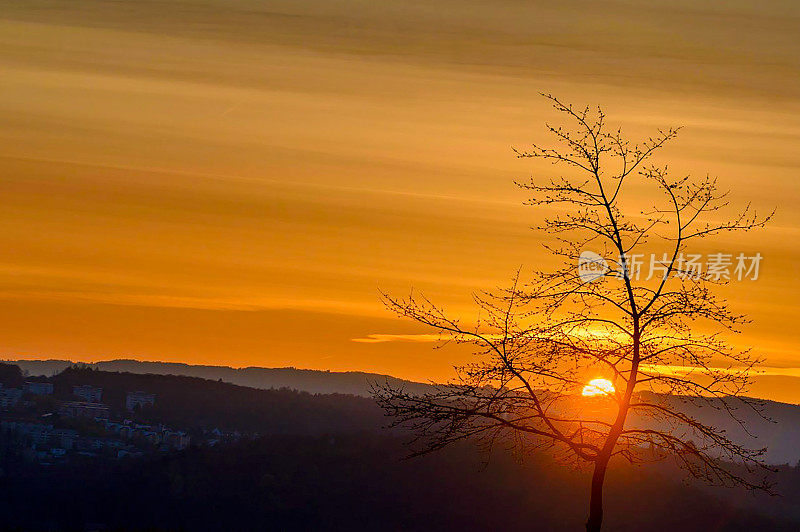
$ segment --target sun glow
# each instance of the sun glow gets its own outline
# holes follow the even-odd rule
[[[582,395],[588,397],[610,395],[614,393],[615,389],[612,382],[606,379],[598,378],[590,381],[582,390]]]

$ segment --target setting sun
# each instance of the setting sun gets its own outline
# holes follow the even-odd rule
[[[590,381],[582,390],[582,395],[589,397],[604,395],[610,395],[614,393],[615,389],[612,382],[606,379],[598,378]]]

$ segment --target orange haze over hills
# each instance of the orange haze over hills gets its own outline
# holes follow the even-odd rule
[[[525,197],[511,182],[550,170],[514,158],[510,148],[543,139],[543,122],[555,118],[537,92],[546,91],[578,104],[598,103],[634,137],[674,124],[686,127],[660,159],[679,172],[712,173],[733,190],[733,200],[779,211],[769,228],[705,251],[759,252],[764,256],[760,280],[730,287],[731,303],[755,321],[737,341],[766,356],[769,375],[758,379],[755,394],[800,403],[800,357],[795,296],[800,292],[798,144],[800,137],[800,40],[797,36],[800,10],[795,2],[718,2],[704,8],[693,2],[461,2],[268,1],[74,2],[0,0],[0,201],[4,210],[0,220],[0,356],[91,361],[124,357],[207,364],[281,366],[381,372],[415,380],[444,379],[465,353],[432,349],[426,330],[394,319],[379,305],[377,288],[400,294],[415,286],[446,306],[466,314],[471,291],[504,283],[518,265],[547,265],[538,236],[527,228],[542,214],[520,205]]]

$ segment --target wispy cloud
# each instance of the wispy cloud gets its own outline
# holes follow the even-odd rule
[[[711,370],[720,372],[739,373],[745,371],[752,376],[779,376],[800,377],[800,367],[757,366],[748,370],[747,368],[741,367],[712,367]],[[679,365],[648,364],[643,366],[644,371],[666,375],[685,376],[701,373],[701,369],[693,366]]]
[[[362,343],[375,343],[400,342],[435,342],[452,340],[456,336],[449,334],[369,334],[364,337],[356,338],[352,338],[350,341]],[[503,338],[503,334],[489,333],[483,333],[482,338],[489,339],[498,340]]]
[[[352,338],[351,341],[359,343],[383,343],[400,341],[407,342],[435,342],[448,339],[448,337],[437,334],[369,334],[364,337]]]

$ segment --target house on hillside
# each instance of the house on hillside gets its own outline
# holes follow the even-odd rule
[[[4,388],[0,383],[0,409],[5,410],[11,407],[16,405],[19,401],[23,393],[22,389],[16,388]]]
[[[13,432],[29,440],[35,446],[45,445],[51,437],[53,430],[53,425],[25,422],[4,421],[0,424],[4,431],[8,431]]]
[[[52,435],[57,439],[57,443],[60,448],[67,450],[73,450],[75,443],[79,436],[77,431],[72,429],[55,429]]]
[[[23,391],[26,393],[37,395],[53,395],[53,384],[45,382],[30,381],[24,383]]]
[[[126,408],[128,411],[132,411],[137,408],[142,408],[148,406],[153,406],[155,401],[156,395],[141,391],[135,391],[133,392],[128,392],[126,398]]]
[[[110,410],[108,406],[100,403],[88,402],[71,401],[69,402],[64,402],[61,406],[59,413],[64,416],[69,417],[79,417],[93,419],[109,419]]]
[[[73,395],[83,398],[86,402],[93,403],[100,403],[102,398],[102,388],[96,387],[89,385],[80,385],[78,386],[73,386]]]
[[[182,450],[189,446],[190,442],[190,438],[184,431],[174,431],[166,429],[162,431],[162,439],[163,443],[175,449]]]

